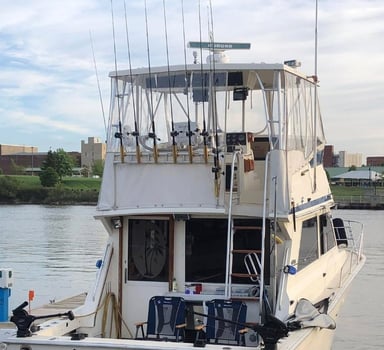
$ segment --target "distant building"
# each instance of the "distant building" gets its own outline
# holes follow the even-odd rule
[[[0,144],[0,166],[1,172],[5,175],[13,175],[17,173],[17,167],[22,168],[23,173],[30,175],[37,175],[41,171],[41,167],[43,163],[47,157],[48,152],[38,152],[38,147],[32,146],[8,145],[4,145]],[[73,160],[75,169],[80,167],[81,156],[79,152],[66,152]]]
[[[334,146],[332,145],[325,145],[324,151],[323,160],[324,167],[333,167],[336,165],[335,161],[334,150]]]
[[[367,157],[367,166],[383,166],[384,164],[384,156],[370,156],[372,157]]]
[[[26,153],[24,154],[33,153],[38,153],[38,148],[34,146],[16,145],[12,145],[0,144],[0,156],[9,155],[20,153]]]
[[[83,139],[81,142],[81,167],[86,167],[91,168],[95,161],[100,160],[104,161],[106,153],[106,143],[102,142],[100,138],[94,137],[88,137],[88,144]]]
[[[343,167],[350,167],[352,166],[361,167],[363,163],[362,160],[362,154],[358,153],[348,153],[345,151],[340,151],[339,153],[338,166]]]
[[[40,170],[43,163],[47,157],[47,152],[40,152],[36,153],[20,153],[4,155],[0,155],[0,169],[4,175],[13,175],[17,172],[16,168],[19,167],[23,168],[24,172],[27,174],[36,175]]]

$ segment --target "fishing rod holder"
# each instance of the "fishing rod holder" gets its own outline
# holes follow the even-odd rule
[[[36,316],[31,315],[24,309],[28,304],[27,300],[12,311],[13,315],[9,320],[16,325],[17,329],[17,337],[28,337],[32,335],[31,326],[34,321],[38,319],[41,319],[55,317],[61,317],[63,316],[68,317],[69,320],[74,320],[74,315],[72,311],[70,311],[63,313],[59,313],[46,315]]]

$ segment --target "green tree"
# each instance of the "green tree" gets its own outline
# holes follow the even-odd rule
[[[59,181],[59,176],[57,172],[52,167],[48,167],[41,171],[41,172],[39,176],[40,178],[41,185],[44,187],[54,187]]]
[[[17,165],[15,161],[12,158],[11,160],[11,171],[13,175],[21,175],[25,174],[25,168],[23,166]]]
[[[92,175],[100,176],[101,177],[103,173],[104,163],[104,161],[102,160],[95,160],[92,165]]]
[[[70,157],[63,149],[59,149],[56,151],[57,163],[56,171],[58,174],[61,182],[63,176],[68,176],[72,175],[72,171],[73,167],[74,166],[72,157]]]
[[[53,186],[59,182],[61,182],[63,177],[72,174],[73,162],[72,158],[62,149],[57,149],[57,151],[49,151],[46,159],[43,163],[41,167],[40,180],[43,186],[48,187],[52,186],[52,181],[56,178],[56,182]],[[56,175],[52,173],[55,171]],[[44,173],[49,172],[46,174]],[[45,184],[44,186],[43,181]]]
[[[0,176],[0,199],[6,199],[4,200],[14,199],[16,198],[17,192],[19,188],[20,184],[15,178],[8,176]]]

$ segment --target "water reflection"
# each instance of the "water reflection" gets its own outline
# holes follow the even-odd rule
[[[51,300],[58,300],[68,296],[87,291],[94,279],[96,272],[95,262],[102,256],[107,236],[100,222],[94,219],[95,208],[90,206],[64,206],[60,207],[33,205],[23,205],[19,206],[0,206],[0,228],[1,232],[0,249],[1,254],[0,268],[13,268],[14,285],[11,291],[10,310],[28,298],[28,290],[35,289],[35,298],[32,306],[36,306],[47,303]]]

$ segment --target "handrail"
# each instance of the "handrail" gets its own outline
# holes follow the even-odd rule
[[[226,264],[225,287],[224,294],[226,298],[231,298],[231,287],[232,279],[231,281],[232,259],[232,254],[231,254],[233,246],[233,233],[232,210],[233,190],[234,174],[235,162],[236,158],[243,152],[240,150],[233,152],[231,167],[231,178],[230,185],[229,202],[228,213],[227,236],[227,251]]]
[[[263,210],[262,227],[261,258],[261,263],[260,280],[259,285],[260,283],[260,300],[263,301],[264,293],[264,276],[265,254],[265,238],[266,234],[265,230],[266,226],[267,197],[268,179],[268,166],[270,154],[270,152],[266,153],[265,164],[264,186],[263,203]],[[264,307],[260,307],[260,316],[262,316],[263,308]]]

